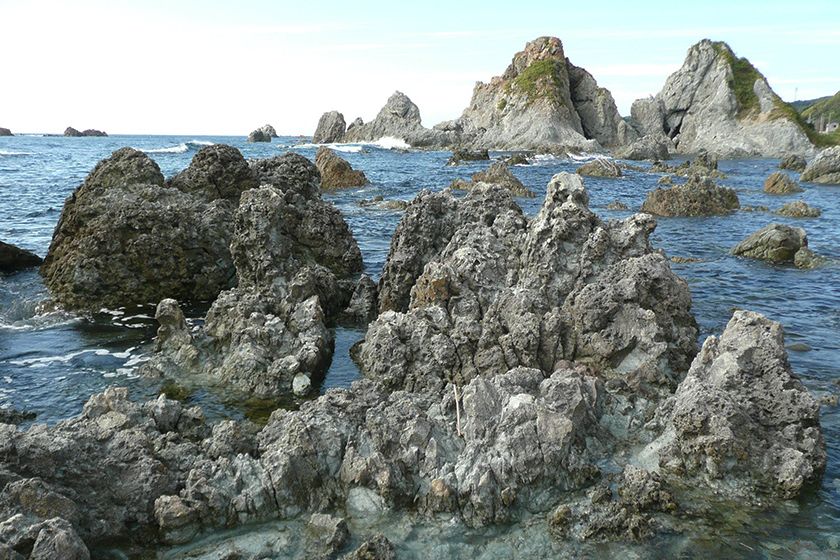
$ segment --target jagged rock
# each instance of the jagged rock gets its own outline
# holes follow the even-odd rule
[[[247,138],[247,142],[252,143],[270,143],[272,140],[272,136],[264,131],[262,128],[253,131],[249,134]]]
[[[365,326],[376,318],[378,314],[378,291],[376,283],[367,275],[363,274],[357,284],[347,308],[340,314],[339,319],[341,322],[354,324],[365,325]]]
[[[362,268],[361,253],[347,225],[335,207],[320,198],[318,171],[311,162],[296,154],[286,154],[254,165],[263,186],[244,192],[236,216],[230,249],[236,269],[237,287],[220,294],[208,312],[203,328],[194,333],[187,333],[179,315],[168,302],[161,302],[157,313],[162,318],[156,355],[142,367],[145,374],[169,377],[184,382],[221,386],[230,391],[268,397],[288,395],[296,385],[302,392],[304,379],[322,376],[332,356],[332,335],[327,328],[350,303],[354,287],[352,279]]]
[[[765,181],[763,189],[765,193],[780,195],[802,192],[803,190],[797,183],[786,174],[780,171],[772,173]]]
[[[797,268],[804,269],[810,269],[817,268],[823,265],[827,260],[826,258],[816,254],[812,250],[807,247],[803,247],[798,250],[794,256],[794,264]]]
[[[608,210],[629,210],[629,206],[621,201],[616,199],[608,204],[607,207]]]
[[[465,161],[485,161],[490,159],[488,151],[486,149],[482,150],[471,150],[458,148],[453,151],[452,155],[447,162],[447,166],[453,166]]]
[[[615,178],[621,177],[623,174],[620,167],[614,162],[605,158],[597,158],[589,162],[582,164],[576,171],[577,174],[584,176]]]
[[[318,148],[316,153],[315,164],[321,176],[321,188],[325,190],[332,190],[342,188],[363,186],[369,183],[363,171],[354,170],[348,162],[336,154],[334,151],[322,146]]]
[[[554,145],[560,145],[588,150],[598,150],[603,145],[612,146],[634,140],[635,134],[620,117],[610,94],[606,89],[598,87],[591,75],[584,70],[571,64],[565,56],[561,41],[554,37],[541,37],[526,44],[524,50],[516,54],[505,72],[488,83],[476,83],[470,104],[464,111],[459,121],[463,130],[462,136],[474,147],[496,149],[541,149]]]
[[[28,268],[40,266],[43,261],[40,257],[33,253],[10,244],[0,241],[0,272],[5,273],[10,273],[19,271]]]
[[[265,124],[257,130],[260,130],[272,138],[277,138],[278,136],[276,130],[273,126],[269,124]]]
[[[647,449],[662,471],[672,478],[689,481],[693,478],[703,485],[718,489],[734,499],[762,503],[770,496],[789,498],[798,496],[804,485],[817,479],[825,467],[826,455],[819,423],[819,406],[791,370],[784,347],[782,326],[756,313],[737,310],[720,337],[709,336],[695,359],[686,377],[672,398],[665,402],[658,413],[665,432]]]
[[[346,522],[343,518],[321,513],[314,513],[310,517],[306,527],[309,542],[307,547],[310,557],[329,558],[334,558],[350,539],[350,533]]]
[[[315,133],[313,135],[312,142],[316,144],[340,142],[346,131],[346,126],[343,114],[337,111],[330,111],[323,114],[320,118],[317,125]],[[353,124],[359,125],[363,124],[359,118]]]
[[[384,137],[399,138],[414,147],[446,147],[456,144],[458,137],[456,133],[439,130],[429,129],[422,126],[419,108],[402,92],[397,91],[390,97],[375,119],[369,123],[355,122],[348,128],[342,139],[343,142],[353,142],[376,141]]]
[[[763,75],[744,58],[738,58],[726,43],[704,39],[690,48],[682,67],[668,77],[662,89],[655,98],[637,101],[631,111],[635,123],[642,134],[658,137],[664,134],[674,141],[677,152],[685,154],[694,153],[702,149],[728,159],[752,156],[779,157],[791,153],[810,153],[813,147],[793,108],[780,99],[772,90]]]
[[[812,268],[815,264],[815,256],[807,247],[807,234],[802,228],[794,228],[786,225],[774,223],[764,227],[750,235],[733,248],[731,252],[735,255],[769,261],[775,263],[794,263],[801,268]],[[797,255],[800,251],[804,252],[797,259]]]
[[[529,165],[530,163],[528,156],[524,153],[517,153],[506,157],[502,160],[508,167],[518,165]]]
[[[472,175],[472,180],[468,182],[463,180],[457,179],[449,186],[452,188],[460,190],[471,190],[480,184],[487,184],[499,186],[511,192],[514,196],[529,197],[534,197],[535,193],[526,188],[510,171],[504,161],[496,161],[488,169],[476,173]]]
[[[0,407],[0,424],[19,424],[28,421],[33,420],[37,417],[36,413],[28,411],[22,411],[14,408],[6,407]]]
[[[357,129],[365,124],[363,120],[359,117],[358,117],[347,126],[347,130],[348,132],[352,129]]]
[[[98,130],[92,129],[87,129],[83,131],[79,131],[73,127],[69,127],[64,131],[63,135],[67,137],[107,137],[108,135],[104,132]]]
[[[631,106],[631,121],[633,125],[642,138],[649,137],[651,141],[660,142],[665,142],[669,149],[673,147],[673,143],[671,143],[664,125],[666,110],[664,102],[659,96],[655,97],[649,96],[648,98],[638,99],[633,102]]]
[[[234,281],[234,270],[229,248],[233,225],[233,214],[240,192],[257,184],[241,154],[233,148],[215,145],[199,150],[188,168],[166,184],[157,164],[142,152],[129,148],[120,149],[98,164],[81,185],[66,201],[41,272],[54,298],[68,308],[89,309],[151,303],[169,296],[192,301],[211,300]]]
[[[798,218],[813,218],[821,216],[821,210],[811,206],[803,201],[799,200],[798,201],[788,202],[775,212],[778,214],[789,217]]]
[[[792,154],[794,155],[787,155],[782,158],[779,164],[779,169],[787,169],[792,171],[801,172],[805,169],[807,164],[805,158],[800,155]]]
[[[722,215],[730,213],[738,209],[740,205],[737,195],[733,189],[719,186],[710,178],[693,175],[685,184],[677,185],[667,188],[658,188],[649,192],[641,207],[641,211],[660,216],[699,216]]]
[[[546,199],[538,216],[529,222],[504,190],[480,184],[460,202],[447,193],[423,194],[414,201],[398,226],[380,284],[380,316],[372,323],[355,357],[365,375],[393,389],[435,390],[448,381],[464,383],[473,378],[522,366],[551,372],[559,359],[574,359],[606,366],[631,382],[672,383],[677,371],[687,368],[695,348],[695,329],[687,287],[671,272],[664,256],[652,252],[647,237],[656,225],[650,216],[641,215],[604,225],[587,207],[588,197],[578,175],[557,174],[549,184]],[[610,309],[611,323],[602,319],[604,309]],[[669,368],[656,371],[661,360],[670,364]]]
[[[90,560],[90,554],[87,548],[68,522],[60,518],[54,518],[45,522],[39,532],[28,560]]]
[[[670,141],[664,136],[657,136],[648,134],[623,147],[616,150],[614,155],[618,158],[632,160],[666,160],[670,158],[670,149],[672,145]]]
[[[6,136],[4,137],[13,136],[13,134],[10,129],[0,127],[0,136]]]
[[[801,176],[800,180],[806,182],[811,182],[823,184],[840,184],[840,145],[822,150],[811,163],[807,165]]]
[[[693,160],[685,160],[680,165],[672,166],[659,161],[655,161],[650,168],[651,172],[667,173],[675,175],[689,178],[694,175],[698,175],[713,178],[726,178],[725,174],[719,171],[717,158],[704,151],[700,151]]]
[[[377,534],[364,541],[356,550],[349,554],[344,556],[344,560],[396,560],[397,556],[393,545],[383,534]]]

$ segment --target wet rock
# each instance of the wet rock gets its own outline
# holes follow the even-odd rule
[[[261,128],[255,130],[250,133],[247,138],[247,142],[252,143],[270,143],[272,140],[272,136]]]
[[[816,254],[812,250],[807,247],[803,247],[798,250],[794,256],[794,264],[797,268],[806,269],[810,269],[817,268],[823,265],[827,260],[826,258]]]
[[[822,150],[811,163],[810,162],[802,173],[800,180],[804,182],[812,182],[822,184],[840,184],[840,145]]]
[[[805,485],[817,479],[825,467],[826,457],[823,439],[819,425],[819,406],[791,370],[784,347],[782,326],[756,313],[737,310],[720,337],[712,336],[707,339],[673,398],[664,403],[660,411],[665,431],[649,448],[658,459],[659,467],[667,476],[685,480],[695,479],[698,484],[718,489],[734,499],[762,502],[768,495],[788,498],[798,495]]]
[[[340,322],[367,326],[366,325],[375,319],[378,314],[378,289],[376,284],[368,275],[363,274],[357,284],[347,308],[342,311],[339,317]]]
[[[473,174],[471,182],[457,179],[449,186],[459,190],[471,190],[480,184],[487,184],[499,186],[508,190],[515,196],[529,197],[534,197],[535,193],[526,188],[510,171],[507,166],[503,161],[496,161],[488,169]]]
[[[668,165],[659,161],[655,161],[651,167],[650,171],[670,174],[689,178],[694,175],[703,176],[713,178],[726,178],[725,174],[719,171],[717,158],[701,150],[693,160],[685,160],[681,164],[674,166]]]
[[[504,190],[479,186],[460,202],[445,193],[421,196],[409,208],[396,232],[380,285],[380,316],[370,327],[356,357],[365,375],[395,389],[434,390],[446,382],[460,382],[521,366],[552,372],[558,360],[573,359],[609,368],[634,383],[672,384],[676,376],[658,369],[660,361],[667,361],[674,372],[687,369],[695,348],[695,328],[687,287],[670,271],[666,259],[651,249],[647,237],[656,225],[649,216],[639,215],[605,225],[587,208],[588,198],[578,175],[558,174],[551,180],[542,210],[532,221],[528,221]],[[611,322],[602,317],[608,308]],[[382,313],[392,308],[401,313]]]
[[[614,178],[621,177],[623,174],[620,167],[613,161],[603,158],[597,158],[580,166],[576,171],[577,174],[585,176]]]
[[[691,257],[672,256],[670,258],[671,262],[679,264],[684,264],[691,263],[702,262],[702,259]]]
[[[818,217],[822,214],[820,209],[809,205],[803,201],[798,200],[787,203],[777,210],[776,213],[783,216],[798,218],[813,218]]]
[[[10,129],[6,128],[0,127],[0,136],[9,137],[9,136],[13,136],[13,134]]]
[[[802,268],[811,268],[816,265],[816,257],[807,247],[807,236],[804,229],[773,223],[753,233],[733,248],[731,252],[734,255],[763,260],[778,264],[787,263],[793,263]],[[797,256],[802,251],[801,255]]]
[[[685,184],[673,186],[667,189],[659,188],[649,192],[641,207],[641,211],[660,216],[698,216],[725,215],[738,209],[740,205],[737,195],[733,189],[719,186],[712,179],[695,175],[690,177]]]
[[[312,142],[316,144],[331,143],[340,142],[346,130],[346,126],[343,114],[337,111],[330,111],[323,114],[320,118],[315,131],[313,135]]]
[[[666,160],[670,158],[670,151],[674,146],[665,136],[645,135],[627,146],[620,148],[615,151],[615,157],[620,159],[635,160],[650,160],[655,161]]]
[[[198,151],[189,168],[165,184],[157,164],[142,152],[129,148],[120,149],[98,164],[81,185],[66,201],[41,272],[52,296],[67,308],[95,310],[130,305],[145,305],[169,297],[192,301],[211,300],[222,290],[231,286],[234,280],[234,270],[229,248],[233,226],[233,217],[239,194],[256,183],[241,155],[231,147],[212,146]]]
[[[0,272],[5,273],[10,273],[19,271],[28,268],[36,267],[41,265],[43,261],[40,257],[33,253],[10,244],[0,241]]]
[[[377,534],[367,539],[353,552],[344,556],[343,560],[395,560],[397,557],[393,544],[382,534]]]
[[[408,201],[392,199],[385,199],[380,194],[370,199],[366,199],[358,201],[357,204],[362,207],[377,207],[386,210],[404,211],[408,207],[409,203]]]
[[[608,204],[607,207],[608,210],[620,211],[623,210],[629,210],[629,206],[620,200],[616,199]]]
[[[787,169],[792,171],[801,172],[805,169],[807,164],[805,158],[800,155],[785,155],[781,160],[779,164],[779,169]]]
[[[308,539],[307,548],[310,557],[329,558],[335,558],[348,542],[350,537],[350,533],[346,521],[342,518],[326,514],[316,513],[311,515],[306,527]]]
[[[765,193],[778,195],[798,193],[804,190],[792,179],[786,174],[782,172],[774,172],[765,180],[763,189]]]
[[[325,190],[331,190],[343,188],[363,186],[369,182],[362,171],[354,170],[348,162],[336,154],[334,151],[322,146],[318,148],[315,159],[315,163],[321,176],[321,188]]]
[[[523,153],[517,153],[509,156],[503,159],[504,163],[509,167],[517,165],[529,165],[530,163],[529,159],[527,154]]]
[[[0,423],[5,424],[18,424],[32,420],[33,420],[37,417],[36,413],[29,411],[22,411],[14,408],[6,407],[0,407]]]
[[[466,161],[485,161],[490,159],[487,149],[481,150],[473,150],[458,148],[453,151],[452,155],[447,162],[447,166],[454,166]]]

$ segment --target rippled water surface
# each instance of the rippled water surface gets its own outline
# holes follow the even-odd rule
[[[818,398],[838,393],[840,341],[840,187],[804,185],[804,194],[779,197],[762,193],[763,179],[776,168],[776,160],[721,161],[720,167],[729,177],[720,183],[735,188],[743,206],[767,206],[772,210],[797,197],[822,210],[821,218],[798,220],[758,211],[711,218],[661,218],[652,241],[670,256],[700,258],[700,262],[671,265],[689,283],[702,337],[720,332],[736,307],[759,311],[784,324],[792,366]],[[161,387],[133,376],[133,367],[144,359],[156,328],[150,308],[103,310],[93,316],[79,317],[38,307],[48,295],[36,271],[0,277],[0,407],[12,407],[38,413],[38,421],[51,423],[78,413],[89,395],[111,385],[128,385],[137,400],[157,395]],[[120,147],[131,146],[144,150],[157,161],[166,177],[184,168],[201,145],[218,142],[234,145],[248,158],[269,157],[290,149],[313,159],[315,148],[301,139],[283,137],[270,144],[247,144],[242,137],[171,137],[123,136],[88,138],[18,136],[0,139],[0,239],[45,255],[65,198],[79,185],[95,163]],[[387,199],[411,200],[421,189],[442,190],[453,178],[466,176],[488,165],[484,161],[446,168],[447,152],[408,152],[359,145],[338,147],[342,156],[371,179],[369,186],[323,195],[340,207],[361,247],[367,272],[377,279],[382,269],[392,233],[401,215],[396,211],[360,206],[357,202],[380,195]],[[821,413],[830,461],[821,487],[767,521],[761,532],[749,525],[733,532],[732,555],[785,558],[792,542],[803,542],[821,549],[840,547],[840,429],[836,406],[825,404]],[[828,265],[810,272],[731,257],[728,250],[751,232],[773,221],[806,228],[812,250],[830,258]],[[657,175],[630,170],[622,179],[585,179],[592,208],[605,219],[622,218],[639,209],[647,191],[656,188]],[[554,173],[576,169],[576,161],[548,158],[512,170],[538,197],[519,201],[529,215],[538,211],[547,182]],[[349,348],[364,332],[340,328],[336,333],[336,353],[323,387],[346,386],[358,373],[348,356]],[[240,417],[250,412],[245,408],[224,402],[212,393],[193,394],[189,400],[204,405],[209,417]],[[630,211],[609,211],[605,207],[616,198],[630,206]]]

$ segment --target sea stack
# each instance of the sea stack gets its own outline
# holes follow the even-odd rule
[[[72,127],[65,128],[63,135],[66,137],[108,137],[107,133],[99,130],[93,129],[87,129],[83,131],[80,131]]]
[[[323,114],[320,118],[311,142],[316,144],[340,142],[345,133],[346,129],[345,120],[343,114],[337,111],[330,111]]]
[[[13,134],[10,129],[0,127],[0,136],[13,136]]]

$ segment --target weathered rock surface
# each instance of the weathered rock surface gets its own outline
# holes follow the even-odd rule
[[[796,112],[773,92],[763,75],[744,58],[737,58],[727,44],[704,39],[689,49],[683,66],[669,77],[655,98],[637,101],[631,111],[637,128],[644,135],[659,136],[664,135],[673,140],[677,152],[685,154],[695,153],[702,149],[726,159],[751,156],[780,157],[790,153],[806,154],[814,149],[803,128],[794,116]]]
[[[395,310],[399,312],[382,313],[371,326],[355,357],[365,375],[394,389],[435,390],[447,382],[467,383],[470,379],[519,366],[535,368],[551,373],[559,360],[579,360],[614,370],[629,382],[671,383],[693,358],[696,332],[686,285],[671,272],[665,258],[649,248],[648,236],[656,225],[649,216],[640,215],[604,225],[587,207],[588,197],[578,175],[558,174],[551,180],[542,210],[529,222],[504,190],[480,184],[460,202],[447,193],[423,194],[411,204],[397,229],[380,283],[380,311]],[[602,311],[609,308],[612,321],[604,321]]]
[[[713,178],[726,178],[725,174],[719,171],[717,157],[704,151],[700,151],[694,159],[688,159],[679,164],[674,166],[666,164],[660,161],[655,161],[650,168],[650,172],[667,173],[688,178],[695,175]]]
[[[323,114],[320,118],[315,132],[311,141],[316,144],[340,142],[345,133],[346,126],[343,114],[337,111],[330,111]]]
[[[801,181],[818,183],[823,184],[840,184],[840,145],[822,150],[811,163],[807,165],[801,176]]]
[[[791,370],[784,347],[782,326],[756,313],[737,310],[722,335],[709,337],[673,397],[663,404],[658,413],[664,429],[662,436],[650,446],[662,472],[671,477],[699,480],[703,486],[715,487],[736,499],[760,502],[768,495],[789,498],[797,496],[805,485],[816,480],[825,467],[826,453],[819,425],[819,406]]]
[[[738,209],[740,205],[737,195],[733,189],[719,186],[711,178],[694,175],[686,183],[666,188],[658,188],[649,192],[642,206],[640,211],[661,216],[707,216],[728,214]]]
[[[4,136],[8,137],[9,136],[13,136],[13,134],[10,129],[6,128],[0,127],[0,136]]]
[[[0,241],[0,272],[5,273],[11,273],[28,268],[40,266],[43,261],[38,255],[10,244]]]
[[[504,73],[487,83],[476,83],[470,104],[458,121],[464,136],[475,147],[495,149],[538,149],[553,145],[564,145],[594,151],[602,146],[617,146],[636,139],[636,134],[620,117],[611,94],[605,88],[600,88],[588,72],[571,64],[565,56],[561,41],[554,37],[541,37],[526,44],[523,51],[517,53]]]
[[[321,188],[325,190],[332,190],[342,188],[363,186],[369,182],[363,172],[359,170],[354,170],[348,162],[336,154],[334,151],[322,146],[318,148],[316,153],[315,164],[321,176]]]
[[[24,411],[9,407],[0,407],[0,424],[19,424],[26,421],[34,420],[37,416],[35,412]]]
[[[778,171],[768,176],[764,183],[763,189],[765,193],[779,195],[792,194],[804,191],[799,185],[784,172]]]
[[[801,268],[811,268],[816,265],[815,256],[808,248],[807,236],[805,230],[775,223],[767,226],[753,233],[733,248],[731,252],[735,255],[769,261],[773,263],[792,263]]]
[[[806,167],[807,163],[804,157],[800,155],[785,155],[781,160],[779,164],[779,169],[787,169],[793,171],[802,172]]]
[[[473,174],[471,181],[465,181],[457,178],[449,187],[460,190],[472,190],[481,184],[498,186],[507,190],[515,196],[526,197],[534,197],[535,193],[524,186],[519,179],[514,176],[504,161],[496,161],[488,169]]]
[[[798,218],[813,218],[821,216],[821,209],[813,207],[800,200],[791,202],[787,203],[776,211],[777,214],[789,217]]]
[[[288,154],[253,164],[262,187],[244,192],[236,216],[230,249],[236,269],[237,287],[220,294],[208,312],[203,329],[195,333],[188,332],[176,304],[165,300],[158,305],[157,318],[161,325],[158,335],[158,353],[142,367],[147,375],[162,375],[185,383],[208,384],[224,387],[229,391],[271,398],[291,394],[295,382],[299,390],[324,373],[332,356],[332,335],[327,328],[349,304],[355,288],[355,277],[362,269],[361,253],[347,225],[335,207],[320,199],[319,174],[314,165],[300,155]]]
[[[234,270],[229,248],[232,233],[233,215],[240,193],[258,184],[240,153],[232,147],[215,145],[199,150],[188,168],[166,183],[156,163],[143,153],[130,148],[120,149],[98,164],[81,185],[66,201],[41,271],[53,297],[67,308],[90,309],[152,303],[169,296],[192,301],[212,300],[222,290],[231,286],[234,279]]]
[[[393,545],[384,535],[378,534],[364,541],[358,548],[348,555],[344,556],[344,560],[396,560],[397,556]]]
[[[270,133],[266,132],[262,127],[253,131],[248,135],[247,140],[250,143],[269,143],[272,141],[272,137]]]
[[[623,176],[621,169],[615,162],[605,158],[597,158],[580,166],[576,171],[576,173],[583,176],[587,176],[607,178],[617,178]]]
[[[453,150],[452,155],[447,162],[447,165],[452,166],[460,164],[461,162],[470,161],[486,161],[490,159],[488,151],[486,149],[482,150],[472,150],[457,148]]]
[[[83,131],[80,131],[72,127],[68,127],[64,132],[63,135],[67,137],[104,137],[109,136],[105,132],[93,129],[87,129]]]
[[[666,160],[670,158],[670,151],[673,145],[669,139],[663,135],[659,136],[648,134],[634,141],[628,145],[615,150],[615,156],[620,159],[637,160]]]

